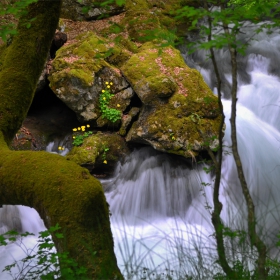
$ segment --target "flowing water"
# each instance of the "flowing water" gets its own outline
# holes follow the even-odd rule
[[[161,279],[167,279],[168,275],[173,275],[173,279],[179,279],[179,275],[193,275],[198,279],[211,279],[211,275],[220,270],[215,262],[217,258],[210,215],[212,204],[212,187],[214,178],[203,170],[204,166],[181,158],[160,153],[148,148],[134,151],[123,163],[117,166],[114,177],[103,182],[112,215],[111,222],[115,243],[115,250],[120,268],[128,279],[146,279],[148,274],[151,280],[161,274]],[[269,36],[261,33],[248,49],[246,56],[238,58],[240,71],[238,77],[239,82],[237,116],[238,148],[242,161],[247,182],[254,200],[258,220],[257,224],[258,230],[274,256],[278,253],[275,247],[280,226],[280,185],[280,125],[279,116],[280,108],[279,51],[278,47],[279,35],[274,33]],[[222,50],[217,53],[225,84],[223,102],[226,118],[226,126],[220,199],[223,204],[222,218],[225,224],[233,229],[246,229],[246,207],[238,180],[234,161],[231,153],[230,126],[229,122],[231,105],[229,99],[230,73],[228,63],[228,54],[226,50]],[[4,208],[0,212],[1,230],[15,226],[24,230],[24,218],[37,226],[36,232],[42,222],[39,217],[30,219],[30,209],[21,207]],[[199,69],[210,86],[215,91],[213,71],[205,53],[201,51],[186,58],[187,63]],[[237,246],[230,238],[226,243],[228,254],[233,260],[240,259],[250,267],[254,259],[254,251]],[[16,249],[0,247],[0,270],[8,261],[7,255],[17,254]],[[30,231],[31,224],[25,226]],[[6,215],[15,216],[11,219]]]

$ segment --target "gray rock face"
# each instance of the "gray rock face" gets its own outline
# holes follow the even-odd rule
[[[56,95],[71,109],[77,114],[78,118],[82,121],[86,121],[97,120],[101,115],[99,104],[99,97],[101,92],[104,87],[104,81],[113,81],[112,92],[118,92],[118,91],[128,87],[128,83],[122,78],[117,76],[113,69],[109,67],[104,67],[98,72],[93,74],[95,77],[94,82],[91,86],[85,87],[81,80],[76,77],[69,77],[69,81],[67,78],[61,83],[66,82],[67,87],[61,86],[55,90]],[[123,90],[122,92],[127,91],[129,90]]]

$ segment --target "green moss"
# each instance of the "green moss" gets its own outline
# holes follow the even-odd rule
[[[89,87],[93,85],[95,74],[105,67],[112,68],[114,67],[108,63],[119,65],[125,62],[129,58],[129,53],[122,47],[90,32],[79,35],[79,41],[77,42],[59,49],[52,65],[53,69],[49,77],[50,83],[50,87],[54,90],[62,87],[67,88],[67,80],[76,79],[73,83],[79,83],[85,87]]]
[[[103,191],[100,182],[93,178],[86,169],[82,168],[60,156],[44,152],[19,152],[1,151],[1,156],[0,163],[1,167],[0,174],[0,204],[20,204],[33,207],[37,210],[47,226],[58,224],[62,227],[65,238],[65,242],[55,239],[56,246],[58,250],[64,250],[69,252],[71,256],[75,258],[79,264],[88,267],[90,279],[113,279],[116,275],[117,279],[122,278],[116,265],[116,261],[113,251],[113,243],[109,221],[109,212]],[[96,252],[95,258],[91,253]],[[9,170],[13,170],[12,174]]]
[[[47,227],[57,223],[62,227],[66,242],[61,242],[53,237],[58,251],[68,251],[73,258],[77,260],[78,264],[88,267],[89,279],[122,279],[116,261],[113,250],[113,242],[110,228],[108,208],[100,182],[90,176],[89,172],[60,156],[44,152],[13,152],[8,150],[6,143],[10,142],[20,127],[27,113],[33,97],[37,82],[43,68],[58,21],[61,1],[39,1],[29,6],[27,14],[20,19],[18,31],[7,51],[0,75],[0,167],[0,204],[18,204],[33,207],[39,212]],[[35,18],[30,28],[26,28],[26,21]],[[95,258],[92,257],[92,252],[96,252]]]
[[[132,11],[135,10],[147,10],[149,7],[148,1],[144,0],[136,0],[138,1],[132,0],[126,0],[125,2],[125,6],[126,10]]]
[[[6,45],[4,44],[2,45],[0,45],[0,71],[1,71],[3,66],[6,54],[8,49]]]
[[[188,157],[195,156],[205,141],[205,138],[209,139],[218,134],[218,128],[220,123],[218,102],[217,98],[211,91],[204,81],[201,75],[198,71],[191,69],[185,64],[180,52],[172,47],[167,47],[161,48],[156,44],[152,42],[148,42],[141,47],[138,53],[133,55],[122,68],[124,74],[143,103],[147,106],[145,115],[134,127],[134,133],[132,137],[130,132],[128,138],[137,139],[141,136],[141,141],[146,141],[161,150],[166,150],[170,152]]]
[[[88,164],[96,166],[97,165],[104,165],[103,160],[104,162],[105,158],[108,164],[113,164],[120,160],[124,155],[128,153],[128,150],[124,141],[121,137],[116,134],[111,134],[99,132],[96,134],[85,138],[83,143],[80,147],[75,147],[68,153],[67,158],[68,159],[75,162],[80,165],[84,165]],[[108,151],[104,150],[108,148]]]
[[[61,1],[55,1],[47,7],[45,2],[39,2],[29,6],[29,12],[20,19],[18,27],[18,34],[14,37],[12,43],[7,50],[0,75],[0,96],[1,100],[0,107],[0,129],[4,132],[6,140],[10,142],[17,131],[19,129],[32,101],[37,82],[43,68],[54,32],[58,22],[60,5]],[[36,18],[29,29],[26,28],[26,22],[32,18]]]

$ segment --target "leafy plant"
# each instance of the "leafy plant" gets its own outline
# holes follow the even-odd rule
[[[22,260],[13,262],[12,264],[6,266],[3,271],[7,271],[11,275],[12,279],[40,279],[44,280],[57,279],[85,279],[86,275],[86,269],[83,267],[79,267],[75,261],[69,257],[67,252],[58,253],[54,251],[55,246],[50,235],[53,234],[56,238],[60,239],[64,238],[63,234],[57,232],[61,229],[58,224],[48,230],[40,232],[37,245],[31,249],[27,249],[24,245],[22,239],[25,237],[35,235],[27,232],[20,234],[15,231],[10,231],[4,234],[0,235],[0,246],[7,246],[8,244],[15,243],[25,252],[26,256]],[[12,269],[17,266],[20,270],[16,273],[12,272]]]
[[[118,110],[114,108],[109,108],[108,106],[111,99],[114,95],[110,92],[110,87],[114,84],[111,82],[106,82],[106,89],[101,92],[99,100],[101,112],[102,114],[102,118],[105,118],[114,123],[115,122],[121,119],[121,111]],[[117,108],[118,107],[121,105],[117,104]]]
[[[73,146],[79,146],[83,144],[84,139],[88,137],[94,133],[91,131],[86,131],[86,128],[89,128],[90,126],[88,123],[86,126],[82,126],[77,128],[73,128],[73,131],[74,133],[72,137],[73,139],[73,143],[72,141]],[[82,134],[80,133],[83,132]]]
[[[14,35],[17,34],[16,28],[16,24],[8,22],[3,16],[8,15],[12,15],[16,18],[19,18],[22,14],[26,13],[27,6],[33,3],[37,2],[37,0],[21,0],[19,1],[1,1],[0,6],[0,38],[2,38],[5,42]],[[35,20],[35,18],[33,18],[26,23],[26,27],[29,28],[31,27],[31,22]]]
[[[103,146],[103,152],[102,157],[103,163],[107,164],[106,155],[107,157],[107,152],[109,151],[109,147],[108,147],[104,145]]]
[[[170,137],[172,141],[175,141],[176,139],[173,132],[171,134],[170,132]]]

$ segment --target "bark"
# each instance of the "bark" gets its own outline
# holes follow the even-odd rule
[[[58,155],[51,154],[44,152],[20,152],[10,151],[7,144],[9,144],[25,118],[33,98],[37,82],[44,65],[54,33],[58,23],[61,0],[42,0],[30,6],[27,14],[20,19],[18,27],[18,34],[13,40],[7,51],[0,75],[0,204],[25,205],[35,208],[44,220],[46,226],[49,227],[57,223],[62,227],[65,238],[63,242],[54,238],[55,245],[58,251],[69,251],[70,257],[75,258],[79,265],[87,266],[89,279],[122,279],[113,250],[113,241],[110,227],[108,206],[100,183],[90,175],[88,171]],[[27,28],[26,23],[33,18],[31,27]]]
[[[210,57],[212,61],[215,73],[217,80],[217,86],[219,107],[221,114],[221,120],[219,128],[219,147],[217,155],[217,159],[212,151],[208,148],[208,153],[213,161],[215,168],[215,178],[213,196],[213,203],[214,207],[213,211],[211,215],[211,220],[215,230],[215,237],[217,244],[217,250],[219,258],[219,262],[223,270],[230,279],[236,279],[237,277],[234,271],[230,266],[227,260],[226,255],[224,243],[224,237],[223,232],[224,226],[221,220],[220,216],[223,206],[219,199],[222,164],[222,159],[223,149],[222,145],[223,141],[223,130],[225,117],[223,111],[221,85],[221,80],[219,71],[216,60],[215,54],[213,48],[210,48]],[[210,16],[208,16],[208,24],[209,30],[208,41],[210,42],[212,39],[212,20]],[[204,1],[204,8],[209,12],[207,1]]]
[[[268,271],[266,268],[266,264],[267,250],[266,246],[262,240],[259,236],[256,230],[256,221],[255,208],[254,203],[249,190],[243,170],[242,162],[241,161],[238,150],[237,136],[236,119],[237,95],[237,60],[236,58],[237,54],[235,38],[236,38],[234,31],[230,34],[229,28],[227,24],[223,24],[223,26],[225,33],[231,40],[228,46],[230,53],[231,58],[232,74],[232,88],[231,93],[232,97],[231,114],[230,122],[231,126],[231,130],[232,150],[237,169],[238,176],[246,203],[248,214],[247,222],[248,226],[248,233],[251,245],[255,247],[258,251],[257,268],[257,275],[258,279],[267,279],[268,275]]]

